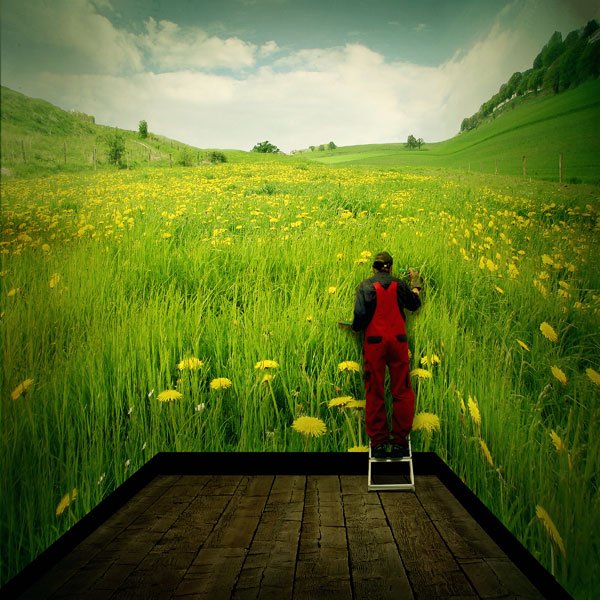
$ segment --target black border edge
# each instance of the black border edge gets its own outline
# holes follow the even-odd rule
[[[487,507],[437,454],[432,453],[437,464],[437,475],[440,480],[475,520],[539,591],[545,597],[553,600],[574,599],[555,578],[521,543],[509,530]]]
[[[160,472],[156,469],[161,463],[158,454],[154,456],[89,512],[80,519],[60,537],[4,585],[0,590],[2,598],[12,598],[22,594],[47,571],[61,560],[98,527],[103,522],[120,508],[141,489],[151,481]]]
[[[237,453],[185,452],[181,453],[158,453],[30,563],[0,589],[3,598],[15,597],[25,592],[27,588],[63,558],[157,475],[184,475],[188,474],[223,475],[362,475],[366,477],[368,465],[367,453],[352,453],[330,452],[323,453],[281,452],[258,453],[254,452]],[[573,599],[544,566],[535,558],[435,452],[415,452],[413,456],[414,470],[417,475],[436,475],[441,481],[530,581],[546,598],[558,599]]]

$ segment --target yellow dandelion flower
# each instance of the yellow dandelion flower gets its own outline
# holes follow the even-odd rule
[[[255,369],[274,369],[279,367],[279,365],[276,361],[272,360],[261,360],[255,364]]]
[[[519,275],[520,274],[519,270],[514,263],[510,263],[508,268],[509,272],[509,276],[513,279],[516,279]]]
[[[592,368],[587,368],[585,372],[588,377],[595,385],[600,387],[600,373],[599,373]]]
[[[197,370],[201,369],[204,365],[203,361],[195,357],[190,357],[180,361],[177,366],[178,370]]]
[[[556,366],[552,366],[551,371],[553,375],[561,384],[566,385],[568,380],[565,374],[560,368]]]
[[[562,440],[558,434],[553,430],[551,430],[550,434],[549,434],[552,442],[555,447],[557,452],[565,451],[567,449],[566,448]]]
[[[546,322],[542,322],[540,325],[540,331],[549,341],[554,342],[558,342],[558,336],[556,332],[550,324]]]
[[[559,533],[557,528],[547,512],[542,506],[536,504],[536,515],[541,522],[553,543],[557,546],[565,558],[567,556],[562,538]]]
[[[269,383],[274,380],[274,375],[267,373],[265,373],[261,381],[262,384]]]
[[[313,320],[313,316],[311,315],[307,315],[305,320],[308,322],[312,322]]]
[[[328,294],[333,295],[336,293],[337,289],[337,287],[333,286],[329,286],[327,290]]]
[[[412,430],[416,431],[423,430],[429,433],[436,431],[440,431],[440,420],[438,416],[432,413],[423,412],[416,414],[413,421]]]
[[[353,400],[353,396],[341,396],[343,397],[338,397],[331,399],[328,403],[328,407],[344,406],[346,405]]]
[[[360,255],[364,258],[368,258],[372,257],[372,252],[368,251],[362,251]]]
[[[44,243],[41,247],[42,250],[47,253],[50,252],[50,246],[46,243]]]
[[[355,409],[365,409],[366,407],[366,400],[354,400],[355,399],[352,400],[346,404],[346,408]]]
[[[488,463],[492,466],[494,466],[493,460],[491,454],[487,445],[485,441],[481,439],[480,438],[479,442],[484,455]]]
[[[168,239],[172,237],[172,234],[169,232],[165,232],[160,236],[164,239]]]
[[[439,356],[436,354],[432,354],[430,358],[430,361],[432,365],[436,365],[440,364],[441,360]]]
[[[56,287],[58,284],[60,280],[60,274],[56,273],[54,273],[51,277],[49,281],[49,286],[51,289]]]
[[[338,368],[340,371],[355,372],[360,372],[360,366],[357,362],[351,361],[344,361],[340,363],[339,362]]]
[[[475,425],[481,425],[481,417],[479,409],[475,398],[475,401],[470,395],[467,402],[470,415],[472,420]]]
[[[34,380],[32,379],[26,379],[18,385],[14,389],[11,394],[11,399],[16,400],[27,391],[29,387],[33,384]]]
[[[318,437],[324,435],[327,430],[325,423],[320,418],[306,416],[296,418],[292,424],[292,428],[303,435],[307,436]]]
[[[231,380],[227,378],[214,378],[210,383],[210,388],[213,390],[224,389],[231,388],[232,384]]]
[[[22,288],[11,288],[7,293],[7,297],[13,297],[17,295],[22,293]]]
[[[519,339],[516,339],[517,342],[521,347],[522,348],[527,351],[530,352],[530,348],[529,347],[526,343]]]
[[[416,368],[411,371],[410,375],[414,377],[416,377],[420,379],[428,379],[432,378],[432,373],[429,371],[425,369],[420,368]]]
[[[543,265],[544,264],[549,266],[554,264],[554,261],[549,255],[543,254],[541,258],[542,258]]]
[[[367,446],[355,446],[348,449],[348,452],[367,452],[369,451],[369,447]]]
[[[157,397],[158,401],[163,402],[170,402],[179,400],[183,398],[183,395],[179,391],[175,390],[166,390],[159,393]]]
[[[342,252],[336,254],[336,258],[339,262],[340,261],[344,258],[344,253],[340,253]]]
[[[77,490],[75,487],[71,492],[64,495],[60,501],[57,507],[55,512],[57,517],[63,514],[64,511],[76,500],[77,496]]]

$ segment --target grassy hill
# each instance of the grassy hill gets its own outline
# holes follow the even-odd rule
[[[89,169],[115,168],[108,164],[108,146],[106,138],[116,133],[116,128],[96,124],[93,117],[82,113],[65,111],[44,100],[34,99],[5,87],[1,87],[1,165],[4,173],[10,172],[16,175],[41,174],[62,171],[77,171]],[[118,129],[125,142],[124,164],[129,167],[140,165],[165,166],[177,163],[186,158],[192,165],[205,159],[207,151],[152,133],[145,139],[140,138],[138,132]],[[248,154],[238,150],[226,151],[227,159]]]
[[[600,183],[600,80],[594,80],[570,91],[550,96],[531,96],[517,99],[506,105],[488,121],[474,130],[463,133],[443,142],[427,144],[420,150],[407,150],[403,144],[379,144],[341,147],[335,150],[305,153],[304,157],[331,165],[365,165],[385,167],[420,168],[450,168],[517,176],[523,174],[523,156],[526,157],[526,177],[558,181],[559,174],[559,153],[563,154],[564,181]]]

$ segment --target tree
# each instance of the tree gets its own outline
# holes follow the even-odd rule
[[[117,165],[121,167],[124,165],[122,161],[125,151],[125,143],[122,134],[118,130],[111,134],[107,135],[105,139],[108,146],[108,159],[109,163]]]
[[[406,145],[410,150],[414,149],[417,145],[417,141],[414,135],[410,134],[407,139]]]
[[[263,141],[265,142],[260,142],[256,144],[252,149],[253,152],[266,153],[280,153],[280,150],[274,145],[268,141]]]
[[[139,137],[143,139],[146,139],[148,135],[148,126],[146,121],[142,119],[139,123],[138,127]]]
[[[332,141],[330,141],[327,146],[327,147],[329,150],[333,150],[337,149],[337,145]]]
[[[417,146],[420,151],[422,144],[423,146],[425,142],[424,142],[423,138],[419,137],[416,141]]]

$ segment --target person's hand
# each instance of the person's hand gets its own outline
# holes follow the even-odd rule
[[[415,288],[421,290],[423,286],[423,282],[421,277],[419,271],[413,268],[409,268],[409,273],[410,285],[411,289]]]

